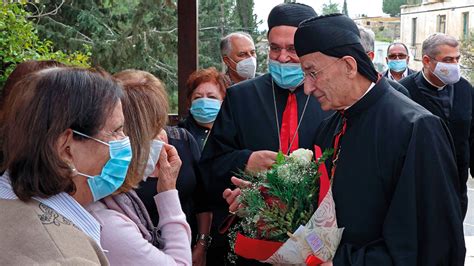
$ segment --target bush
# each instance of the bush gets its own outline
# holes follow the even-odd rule
[[[47,40],[40,40],[34,25],[28,18],[31,14],[27,12],[22,4],[14,3],[10,4],[0,4],[0,87],[3,87],[6,80],[17,64],[27,60],[56,60],[68,65],[88,67],[90,63],[90,47],[84,46],[84,51],[78,51],[70,52],[66,51],[54,50],[54,46],[52,42]]]
[[[461,64],[463,67],[463,76],[467,79],[472,83],[474,83],[474,31],[471,31],[470,34],[463,39],[460,46],[461,48]]]

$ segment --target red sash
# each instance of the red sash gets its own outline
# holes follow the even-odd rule
[[[280,137],[281,149],[284,154],[290,153],[298,148],[298,144],[299,142],[297,129],[298,123],[298,116],[297,99],[295,93],[290,93],[288,97],[285,109],[283,113],[282,122],[280,133]],[[291,148],[289,146],[291,142]]]

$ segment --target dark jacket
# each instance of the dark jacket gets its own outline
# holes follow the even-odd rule
[[[442,103],[437,99],[423,92],[423,90],[438,90],[434,87],[423,77],[421,71],[414,75],[408,76],[399,82],[407,88],[411,96],[412,100],[418,103],[443,120],[448,127],[455,146],[456,160],[459,176],[459,180],[461,188],[461,201],[463,216],[467,213],[467,187],[466,183],[469,175],[468,170],[471,167],[471,174],[474,173],[474,158],[470,156],[473,150],[474,124],[472,120],[474,112],[474,90],[470,83],[463,78],[453,85],[446,86],[453,86],[452,90],[453,94],[451,100],[452,104],[449,117],[448,118],[443,110]]]
[[[197,143],[199,148],[199,151],[202,151],[205,143],[209,134],[209,129],[201,126],[197,122],[190,113],[185,119],[178,124],[178,127],[186,129],[193,136]]]
[[[390,79],[388,75],[388,72],[391,70],[389,69],[388,69],[382,73],[382,76],[388,79]],[[409,68],[408,69],[407,77],[408,76],[412,74],[417,73],[417,71]]]

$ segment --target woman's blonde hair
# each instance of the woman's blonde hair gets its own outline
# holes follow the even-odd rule
[[[124,98],[122,102],[125,120],[124,131],[130,138],[133,154],[131,163],[124,183],[117,191],[119,193],[128,191],[133,188],[136,188],[143,177],[143,173],[147,162],[150,149],[150,143],[159,133],[166,124],[169,110],[168,103],[168,98],[165,86],[160,80],[153,75],[147,72],[138,70],[125,70],[114,75],[114,76],[122,85],[124,89]]]

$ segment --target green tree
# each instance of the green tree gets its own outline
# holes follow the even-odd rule
[[[59,50],[55,50],[52,42],[48,40],[41,40],[38,36],[33,23],[26,18],[32,14],[25,11],[24,6],[20,4],[4,4],[0,6],[0,87],[2,87],[8,76],[18,63],[28,60],[44,60],[53,59],[70,65],[85,66],[89,66],[89,48],[82,46],[84,53],[78,52],[71,52]]]
[[[145,70],[153,74],[165,82],[171,97],[170,106],[172,111],[177,111],[177,10],[175,2],[168,0],[157,1],[153,0],[125,0],[121,1],[103,0],[62,1],[58,0],[43,0],[41,6],[29,5],[31,10],[36,10],[35,22],[41,35],[53,39],[58,47],[69,49],[74,48],[76,49],[85,43],[92,47],[92,61],[94,65],[100,66],[113,73],[130,68]],[[53,12],[47,7],[61,7]]]
[[[343,14],[347,16],[349,16],[348,13],[347,4],[347,0],[344,0],[342,11],[342,15]]]
[[[262,33],[258,31],[258,25],[263,21],[257,21],[257,18],[253,11],[254,7],[254,0],[203,0],[199,2],[199,67],[205,68],[213,66],[219,69],[223,68],[219,47],[220,39],[224,36],[232,32],[239,31],[243,31],[249,33],[257,44],[262,38]],[[257,51],[258,71],[263,73],[266,69],[265,61],[266,55]]]
[[[339,4],[335,3],[331,3],[333,2],[330,0],[329,1],[329,3],[324,3],[322,6],[322,14],[325,15],[336,13],[340,13],[340,9]]]
[[[223,0],[203,0],[199,2],[199,51],[199,68],[205,68],[213,66],[218,69],[222,69],[222,65],[219,46],[220,39],[227,34],[235,30],[239,26],[237,25],[233,10],[235,9],[235,1]]]
[[[93,65],[98,65],[113,73],[124,69],[133,68],[148,71],[164,81],[167,86],[170,97],[170,104],[172,112],[177,112],[177,0],[88,0],[74,1],[52,0],[42,0],[41,4],[29,3],[28,8],[34,14],[31,18],[36,24],[41,37],[53,40],[57,48],[69,50],[81,49],[85,43],[91,47]],[[253,12],[254,0],[199,0],[199,66],[203,68],[213,66],[221,69],[221,61],[219,49],[219,41],[225,34],[239,30],[249,32],[255,39],[259,34],[257,29],[258,23]]]
[[[467,78],[472,84],[474,81],[474,31],[473,31],[461,41],[460,49],[462,61],[462,65],[463,77]]]
[[[382,9],[384,13],[388,14],[393,17],[398,16],[400,16],[400,6],[403,5],[407,4],[407,0],[383,0],[383,9]]]

